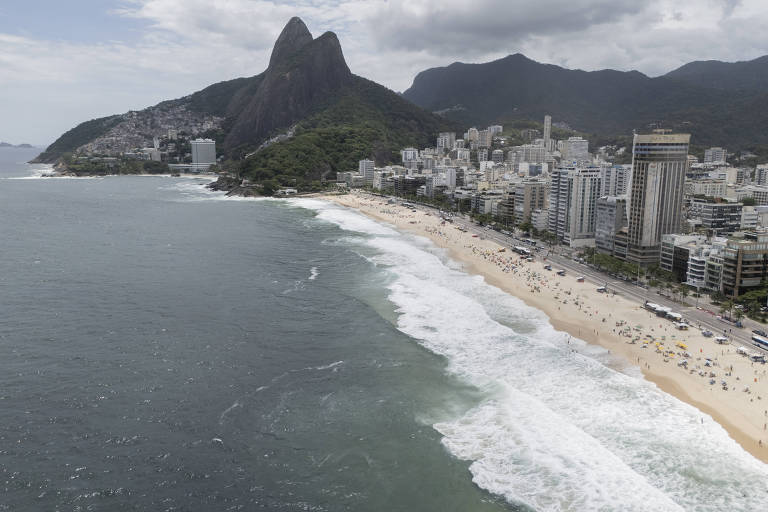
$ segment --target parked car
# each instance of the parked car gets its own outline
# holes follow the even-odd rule
[[[754,329],[756,330],[751,331],[755,334],[762,337],[768,337],[768,333],[767,335],[765,331],[758,329]]]

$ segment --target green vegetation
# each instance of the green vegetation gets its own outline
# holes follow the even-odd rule
[[[756,205],[756,201],[754,197],[746,197],[741,200],[741,203],[745,206],[754,206]]]
[[[167,164],[163,162],[129,159],[119,158],[121,159],[103,161],[101,160],[77,160],[69,152],[62,157],[66,172],[79,176],[91,176],[125,174],[166,174],[170,172]]]
[[[597,266],[599,270],[623,276],[632,279],[636,279],[640,273],[641,268],[637,265],[619,259],[610,255],[598,253],[594,248],[587,248],[579,255],[591,264]]]
[[[766,300],[768,300],[768,283],[764,282],[761,288],[747,292],[735,298],[729,298],[718,292],[709,296],[714,300],[721,299],[717,301],[729,311],[734,310],[733,314],[734,318],[740,318],[745,315],[754,320],[765,323],[768,317],[762,309],[766,304]]]
[[[46,163],[53,163],[67,152],[71,151],[103,135],[116,125],[121,121],[121,116],[115,115],[88,121],[80,124],[66,132],[61,136],[42,153],[35,160],[35,162]]]
[[[335,98],[331,105],[298,124],[293,138],[269,146],[243,161],[231,161],[224,167],[234,174],[258,183],[274,179],[279,185],[295,187],[302,191],[314,188],[323,180],[335,181],[336,172],[357,170],[360,159],[371,158],[380,166],[400,161],[400,149],[409,146],[422,147],[431,144],[439,131],[455,127],[399,98],[388,90],[364,79],[358,79],[351,88],[345,90]]]

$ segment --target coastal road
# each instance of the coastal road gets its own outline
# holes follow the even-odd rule
[[[718,319],[716,313],[695,307],[683,306],[661,295],[655,290],[646,288],[614,278],[585,264],[580,263],[568,257],[557,254],[550,250],[540,248],[533,254],[536,258],[547,261],[557,268],[552,270],[564,269],[575,277],[580,276],[598,286],[605,286],[610,291],[636,301],[641,305],[648,301],[668,307],[684,316],[690,325],[712,331],[716,336],[721,335],[728,337],[733,345],[742,346],[750,350],[768,354],[766,350],[752,344],[751,340],[752,332],[748,329],[740,329],[727,322]],[[469,219],[459,215],[453,215],[453,224],[481,237],[495,242],[510,249],[515,246],[528,246],[522,239],[480,226]],[[424,205],[414,204],[417,209],[426,213],[439,214],[439,209]]]

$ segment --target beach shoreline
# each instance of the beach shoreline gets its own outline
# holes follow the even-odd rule
[[[640,370],[644,378],[666,393],[698,409],[722,426],[736,442],[760,461],[768,464],[768,365],[754,363],[742,356],[731,345],[718,345],[694,328],[687,331],[677,331],[672,323],[646,310],[637,302],[618,295],[598,293],[591,283],[577,282],[576,276],[558,276],[546,270],[540,256],[528,262],[494,242],[461,231],[446,223],[433,212],[413,211],[400,205],[387,203],[386,198],[361,192],[343,195],[327,195],[317,197],[353,209],[371,218],[391,225],[401,231],[425,237],[447,252],[450,258],[461,263],[466,272],[481,276],[490,284],[522,300],[525,304],[545,313],[554,328],[590,344],[602,347],[625,368],[634,367]],[[689,362],[685,368],[677,365],[684,357]],[[727,379],[728,390],[724,390],[719,383]],[[713,366],[705,366],[708,358]]]

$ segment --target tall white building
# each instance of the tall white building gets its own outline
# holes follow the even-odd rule
[[[629,200],[628,221],[627,260],[644,265],[654,264],[659,261],[661,235],[680,232],[683,212],[684,184],[688,163],[689,134],[672,134],[660,132],[651,134],[634,136],[631,190]]]
[[[363,176],[364,180],[366,186],[373,186],[374,176],[374,161],[365,159],[359,161],[359,168],[358,173]]]
[[[589,160],[588,145],[588,141],[580,137],[570,137],[567,140],[563,141],[562,158],[564,162],[585,162]]]
[[[596,231],[596,211],[597,201],[600,196],[600,169],[596,167],[562,166],[552,172],[552,180],[550,188],[549,211],[549,231],[555,234],[559,240],[572,247],[593,245]]]
[[[488,130],[490,133],[491,137],[501,134],[503,131],[503,126],[499,125],[493,125],[489,126]]]
[[[768,185],[768,164],[761,164],[756,167],[755,173],[755,178],[754,182],[758,185]]]
[[[537,163],[542,163],[545,161],[546,151],[544,147],[542,146],[531,144],[526,144],[521,146],[517,146],[511,150],[519,153],[519,162]]]
[[[482,148],[491,148],[492,136],[490,131],[486,129],[487,130],[482,130],[478,132],[478,146]]]
[[[704,159],[705,164],[721,165],[725,165],[726,162],[727,152],[724,148],[718,147],[712,147],[705,150]]]
[[[615,165],[611,166],[601,166],[601,196],[621,196],[627,194],[631,177],[631,165]]]
[[[615,238],[620,229],[626,226],[626,205],[627,201],[626,197],[608,196],[603,196],[597,200],[596,209],[596,220],[595,237],[596,249],[602,253],[615,255]]]
[[[215,141],[210,139],[195,139],[190,142],[191,146],[192,162],[193,166],[207,169],[211,165],[216,163],[216,156]]]
[[[438,150],[444,151],[448,151],[454,148],[456,137],[455,132],[440,132],[437,138],[437,146]]]
[[[544,122],[543,145],[547,151],[550,151],[551,127],[551,116],[545,114]]]
[[[416,148],[408,147],[410,148],[404,148],[401,152],[401,159],[404,164],[410,162],[415,162],[418,160],[419,152]]]

